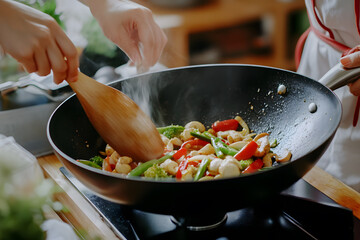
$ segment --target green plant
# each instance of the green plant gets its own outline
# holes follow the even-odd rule
[[[97,54],[107,57],[112,58],[116,56],[117,52],[116,53],[117,46],[107,38],[104,35],[100,26],[97,21],[93,18],[92,18],[87,22],[85,23],[83,27],[81,32],[83,36],[87,39],[88,43],[87,42],[86,50],[88,53]]]
[[[54,192],[58,191],[54,184],[48,179],[42,180],[39,185],[36,186],[31,193],[25,193],[15,185],[11,180],[15,170],[2,166],[0,169],[0,240],[15,239],[22,240],[45,239],[46,233],[41,229],[41,225],[45,219],[43,212],[45,206],[53,208],[54,203],[52,199],[52,196]]]
[[[65,27],[64,23],[61,19],[61,17],[62,13],[58,13],[56,10],[57,4],[56,5],[56,0],[36,0],[32,1],[22,0],[17,0],[17,1],[32,7],[41,11],[49,15],[54,18],[59,25],[64,29]]]

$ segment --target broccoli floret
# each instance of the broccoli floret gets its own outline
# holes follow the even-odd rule
[[[172,177],[168,175],[165,170],[161,168],[158,164],[154,164],[153,166],[149,168],[144,172],[144,176],[148,178],[156,178],[154,179],[163,178],[167,178]]]
[[[103,158],[99,156],[95,156],[90,159],[88,160],[100,166],[101,167],[103,163]]]
[[[174,137],[179,137],[182,132],[183,132],[185,128],[183,126],[177,125],[168,125],[170,126],[162,127],[157,128],[157,129],[161,135],[162,134],[168,138],[170,139]]]

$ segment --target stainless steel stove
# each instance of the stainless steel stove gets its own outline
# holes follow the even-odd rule
[[[119,238],[131,240],[138,239],[152,240],[189,239],[225,240],[252,239],[290,239],[294,240],[319,239],[360,239],[360,220],[354,217],[351,211],[337,204],[329,198],[306,182],[301,179],[291,187],[272,199],[268,199],[264,204],[227,213],[220,222],[204,228],[192,228],[192,226],[183,226],[174,220],[172,216],[149,213],[137,210],[105,200],[91,192],[75,178],[63,167],[60,170],[101,215],[103,219],[112,229]],[[204,214],[204,219],[208,218],[212,210]]]

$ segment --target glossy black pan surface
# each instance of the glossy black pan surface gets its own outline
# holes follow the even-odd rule
[[[129,95],[145,112],[149,114],[157,126],[165,126],[171,124],[183,125],[192,120],[202,121],[207,127],[215,121],[241,116],[255,132],[270,132],[270,139],[276,138],[279,144],[276,149],[289,149],[293,155],[291,162],[269,170],[245,176],[201,182],[173,182],[145,180],[140,178],[127,178],[117,174],[103,172],[78,163],[75,159],[88,159],[104,150],[105,143],[99,136],[89,122],[75,95],[69,98],[57,108],[49,120],[48,129],[48,138],[56,153],[68,170],[86,186],[104,198],[142,210],[157,213],[180,216],[200,215],[204,212],[223,213],[261,202],[289,187],[311,169],[326,149],[333,137],[341,119],[341,104],[333,92],[316,81],[289,71],[259,66],[231,64],[194,66],[167,70],[161,72],[146,74],[114,82],[109,84]],[[282,84],[286,86],[287,92],[283,96],[277,93],[278,86]],[[309,112],[309,103],[315,103],[318,110],[314,113]]]

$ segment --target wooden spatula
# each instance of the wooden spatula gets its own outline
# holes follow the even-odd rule
[[[116,89],[98,82],[80,72],[77,82],[69,82],[70,86],[76,94],[91,123],[105,141],[109,144],[122,156],[130,156],[136,161],[146,161],[160,157],[164,150],[164,146],[159,133],[150,118],[141,110],[137,104],[130,99],[127,95]]]

